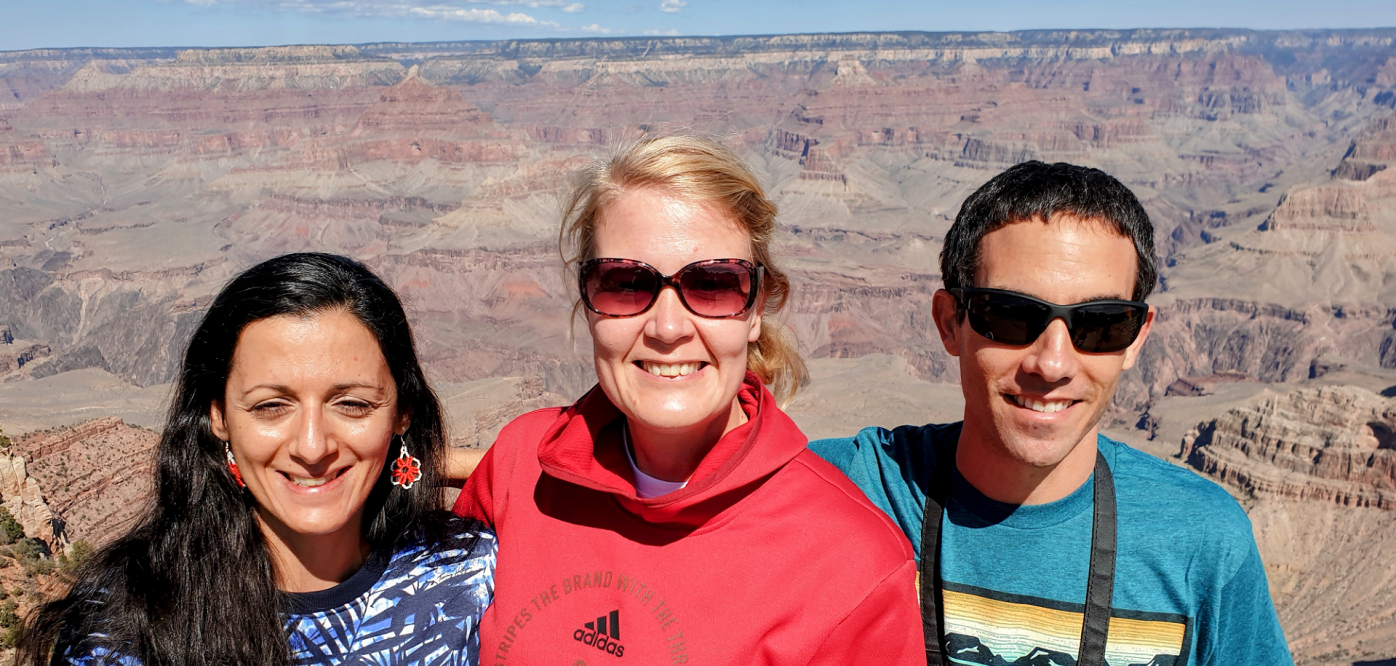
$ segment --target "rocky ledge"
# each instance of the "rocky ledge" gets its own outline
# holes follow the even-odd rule
[[[1264,399],[1255,404],[1232,410],[1187,432],[1183,440],[1181,456],[1193,467],[1223,483],[1255,495],[1272,495],[1298,500],[1315,500],[1349,506],[1396,510],[1396,401],[1357,387],[1341,386],[1300,390]]]
[[[30,433],[15,439],[10,450],[22,465],[26,460],[30,483],[36,481],[47,501],[46,511],[51,509],[67,538],[73,541],[84,540],[94,544],[103,544],[123,532],[143,508],[152,488],[153,455],[160,436],[151,431],[129,425],[116,417],[106,417],[47,432]]]

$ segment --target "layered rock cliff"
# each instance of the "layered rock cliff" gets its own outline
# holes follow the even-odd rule
[[[51,431],[31,433],[14,439],[11,449],[17,461],[26,466],[37,496],[40,487],[47,506],[70,542],[82,540],[101,545],[130,527],[130,522],[145,505],[152,487],[153,452],[159,438],[156,433],[127,425],[120,418],[106,417]],[[0,469],[0,484],[5,481]]]
[[[955,381],[957,366],[943,351],[929,316],[941,239],[964,196],[998,170],[1020,159],[1067,160],[1099,166],[1124,179],[1140,196],[1156,224],[1164,265],[1154,332],[1139,366],[1123,380],[1111,418],[1129,423],[1180,378],[1235,373],[1263,383],[1311,377],[1319,359],[1338,354],[1353,367],[1396,367],[1396,209],[1389,179],[1396,80],[1392,30],[1293,32],[1142,30],[570,40],[249,49],[53,50],[0,54],[0,75],[18,95],[0,107],[0,261],[0,321],[30,351],[4,350],[11,381],[58,376],[75,369],[100,368],[145,386],[171,380],[182,348],[213,292],[238,269],[281,252],[309,249],[351,253],[385,274],[408,300],[428,367],[446,382],[515,375],[541,380],[552,393],[574,396],[592,382],[584,339],[571,344],[569,279],[560,275],[555,246],[558,200],[569,172],[588,154],[647,131],[681,128],[717,133],[753,163],[782,210],[784,260],[797,285],[788,318],[811,357],[900,356],[923,379]]]
[[[55,522],[55,516],[45,501],[42,490],[37,480],[29,475],[25,459],[20,456],[0,452],[0,504],[23,526],[25,534],[45,542],[52,552],[60,552],[67,544],[61,522]]]
[[[1356,387],[1328,387],[1300,390],[1260,401],[1252,406],[1230,410],[1214,420],[1199,425],[1185,436],[1180,454],[1192,467],[1229,485],[1254,494],[1333,503],[1345,506],[1396,509],[1396,401]]]

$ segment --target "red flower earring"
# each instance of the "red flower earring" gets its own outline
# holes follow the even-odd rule
[[[231,450],[229,442],[225,441],[225,451],[228,467],[236,482],[240,488],[245,488],[246,485],[241,475]]]
[[[405,436],[397,436],[401,443],[400,456],[393,462],[392,479],[392,484],[401,487],[405,490],[409,490],[421,477],[420,460],[410,455]]]

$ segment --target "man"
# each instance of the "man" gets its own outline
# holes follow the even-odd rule
[[[996,176],[967,199],[946,238],[940,261],[945,288],[934,295],[933,316],[946,350],[959,359],[965,405],[962,423],[865,429],[852,438],[815,441],[810,448],[845,472],[909,536],[919,555],[928,662],[961,664],[1273,666],[1292,662],[1278,624],[1248,519],[1234,499],[1212,482],[1099,435],[1099,424],[1123,371],[1134,365],[1154,318],[1154,309],[1143,303],[1156,281],[1152,224],[1128,188],[1101,171],[1065,164],[1026,162]]]

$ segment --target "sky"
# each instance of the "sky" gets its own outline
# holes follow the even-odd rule
[[[0,0],[0,50],[76,47],[188,46],[199,47],[298,44],[354,44],[390,41],[438,41],[664,35],[742,35],[869,31],[1000,31],[1065,28],[1231,27],[1264,29],[1396,27],[1396,0],[664,0]]]

